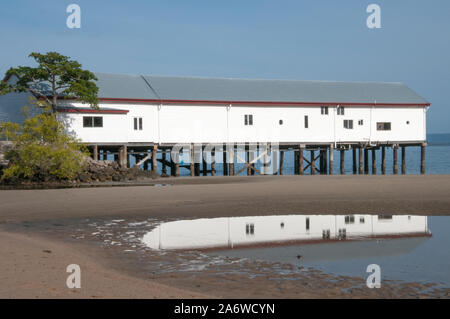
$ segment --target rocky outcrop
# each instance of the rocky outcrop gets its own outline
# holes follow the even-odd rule
[[[86,160],[83,171],[78,175],[78,181],[83,183],[94,182],[101,182],[112,181],[117,182],[122,181],[137,180],[141,178],[156,178],[159,176],[157,174],[150,171],[142,171],[139,167],[135,166],[131,168],[120,167],[117,162],[105,161],[97,161],[90,158],[86,158]]]

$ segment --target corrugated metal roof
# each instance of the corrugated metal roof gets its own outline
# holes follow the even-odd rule
[[[98,78],[99,98],[172,100],[195,101],[253,102],[270,102],[335,103],[357,103],[428,104],[429,102],[402,83],[374,82],[341,82],[319,81],[281,80],[219,78],[184,77],[168,76],[108,74],[104,73],[95,73]]]

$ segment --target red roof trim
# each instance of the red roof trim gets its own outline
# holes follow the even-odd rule
[[[143,103],[153,103],[176,104],[178,103],[183,104],[203,104],[226,105],[231,104],[261,106],[328,106],[332,105],[353,106],[363,106],[386,107],[425,107],[430,106],[430,103],[417,104],[407,103],[370,103],[338,102],[282,102],[272,101],[268,102],[256,101],[228,101],[206,100],[176,100],[140,99],[118,98],[99,98],[100,101],[122,102]]]
[[[65,108],[63,109],[58,109],[58,112],[63,113],[87,113],[106,114],[126,114],[130,111],[126,110],[105,110],[99,109],[101,110],[93,109],[89,109],[69,108]]]

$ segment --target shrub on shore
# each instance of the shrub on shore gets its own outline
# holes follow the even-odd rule
[[[57,119],[55,114],[47,107],[43,107],[36,102],[32,103],[42,111],[32,117],[26,108],[26,117],[23,124],[8,122],[0,124],[0,130],[1,138],[12,141],[12,147],[4,155],[5,159],[9,161],[9,165],[2,170],[1,182],[12,183],[22,180],[37,181],[50,181],[73,180],[82,172],[84,163],[83,158],[90,155],[87,148],[77,140],[67,133],[63,124]]]

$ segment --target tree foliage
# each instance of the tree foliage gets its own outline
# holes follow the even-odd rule
[[[38,65],[37,67],[19,66],[15,68],[10,68],[6,73],[6,78],[15,75],[19,80],[15,83],[8,83],[4,81],[0,82],[0,95],[12,92],[30,92],[37,98],[46,102],[46,105],[51,105],[51,111],[55,113],[57,108],[57,98],[76,99],[93,107],[98,109],[98,97],[97,99],[98,88],[94,81],[97,79],[93,73],[87,70],[83,70],[81,64],[71,59],[56,52],[49,52],[44,54],[33,52],[28,56],[34,58]]]
[[[60,180],[72,180],[82,171],[85,158],[89,153],[86,147],[67,133],[63,124],[51,110],[49,105],[43,107],[42,102],[33,101],[32,107],[37,107],[44,110],[36,115],[32,116],[29,108],[25,110],[26,117],[22,125],[17,123],[8,122],[0,124],[0,139],[5,139],[13,142],[13,148],[6,153],[5,157],[10,163],[8,167],[3,170],[2,181],[14,181],[20,179],[25,179],[37,181]]]

